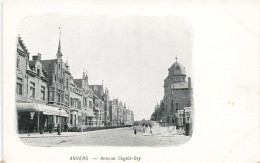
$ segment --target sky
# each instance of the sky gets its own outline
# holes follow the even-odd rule
[[[168,16],[106,16],[73,16],[52,14],[27,17],[22,20],[17,28],[18,32],[30,53],[30,59],[38,53],[42,54],[42,60],[49,59],[55,59],[58,48],[59,36],[59,28],[61,25],[61,48],[64,62],[68,61],[72,75],[76,79],[81,78],[83,73],[83,69],[87,70],[89,80],[89,84],[102,84],[102,79],[104,82],[104,86],[109,89],[110,99],[117,98],[125,103],[128,108],[134,111],[135,120],[149,119],[153,111],[156,104],[162,100],[164,91],[163,87],[164,81],[168,74],[168,70],[175,61],[176,55],[179,61],[185,68],[187,76],[192,76],[192,28],[188,21],[180,17]]]

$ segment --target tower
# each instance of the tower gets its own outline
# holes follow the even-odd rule
[[[86,72],[85,75],[86,73],[85,78],[86,82],[88,83],[88,77],[87,70],[86,68]]]
[[[62,59],[62,55],[63,57],[61,50],[61,27],[59,27],[60,32],[59,33],[59,39],[58,50],[56,56],[57,54],[57,59]]]
[[[86,75],[85,77],[85,67],[83,70],[83,75],[82,79],[85,79]]]
[[[164,81],[164,87],[168,87],[172,84],[184,82],[186,82],[186,81],[185,77],[186,79],[185,67],[180,64],[177,60],[178,60],[177,55],[175,59],[176,60],[174,64],[168,69],[168,75],[166,79]]]

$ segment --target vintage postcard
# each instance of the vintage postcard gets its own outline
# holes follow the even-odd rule
[[[142,1],[134,3],[129,1],[56,1],[26,1],[6,0],[4,4],[3,65],[3,161],[9,162],[138,162],[259,162],[259,46],[259,10],[257,1],[242,1],[238,4],[233,1],[227,1],[223,3],[167,1]]]

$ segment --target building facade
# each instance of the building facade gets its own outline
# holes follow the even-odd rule
[[[118,124],[118,100],[116,99],[112,99],[114,100],[110,100],[109,103],[109,108],[111,124],[113,126],[117,126]]]
[[[70,71],[68,61],[67,59],[66,64],[63,60],[63,55],[61,51],[61,41],[59,37],[57,54],[55,59],[42,60],[40,52],[30,60],[29,53],[25,45],[20,37],[18,37],[17,44],[16,81],[16,104],[18,127],[18,131],[21,133],[36,132],[42,132],[47,131],[51,132],[56,131],[59,127],[63,130],[76,128],[78,132],[79,128],[83,129],[88,127],[99,126],[122,125],[131,120],[133,121],[133,112],[125,108],[127,107],[117,100],[119,99],[110,101],[109,90],[101,85],[90,85],[88,82],[88,76],[83,70],[83,77],[78,79],[74,79]]]
[[[48,84],[49,84],[48,74],[42,62],[41,58],[41,54],[38,53],[38,55],[32,57],[33,59],[29,61],[29,53],[21,38],[18,36],[17,53],[17,71],[16,104],[18,124],[18,132],[20,133],[37,132],[41,132],[49,130],[52,131],[54,127],[58,127],[56,125],[62,121],[66,120],[67,116],[65,111],[61,110],[57,107],[48,106],[49,98],[48,94],[49,90]]]
[[[179,126],[183,126],[183,121],[180,116],[184,115],[183,109],[186,107],[192,107],[193,103],[192,96],[193,92],[191,84],[191,79],[192,78],[188,77],[188,82],[186,79],[185,67],[180,64],[177,60],[177,56],[176,58],[176,62],[168,69],[168,75],[164,81],[164,95],[163,100],[160,101],[160,105],[157,104],[155,107],[155,111],[153,113],[151,117],[151,120],[159,121],[165,123],[172,125]]]
[[[187,83],[186,78],[185,67],[183,66],[178,62],[176,57],[176,61],[168,70],[168,75],[164,81],[164,96],[163,100],[164,106],[164,113],[163,118],[166,123],[171,123],[175,125],[177,125],[178,116],[177,112],[185,107],[190,107],[192,104],[192,93],[191,82],[191,78],[189,77]]]
[[[61,43],[59,38],[58,48],[56,56],[56,59],[46,60],[42,60],[42,62],[43,66],[46,71],[46,76],[48,79],[48,105],[51,106],[58,108],[58,109],[66,111],[67,115],[71,114],[70,113],[69,107],[70,103],[69,99],[70,95],[70,85],[71,75],[68,63],[68,60],[65,64],[62,57],[63,55],[61,51]],[[61,117],[60,122],[62,126],[64,126],[70,122],[69,117]],[[54,125],[52,124],[53,122],[55,127],[59,122],[56,117],[54,117],[54,121],[50,120],[50,125]]]
[[[86,72],[86,75],[84,69],[83,71],[83,77],[80,79],[74,79],[74,83],[82,90],[82,123],[84,127],[90,127],[94,125],[93,120],[93,119],[95,116],[93,112],[93,92],[88,83],[88,76]]]

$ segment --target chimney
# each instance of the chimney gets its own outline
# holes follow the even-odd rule
[[[39,52],[38,55],[34,56],[32,56],[34,61],[38,60],[41,61],[41,54]]]
[[[191,79],[192,78],[188,77],[188,88],[190,91],[191,87]]]

